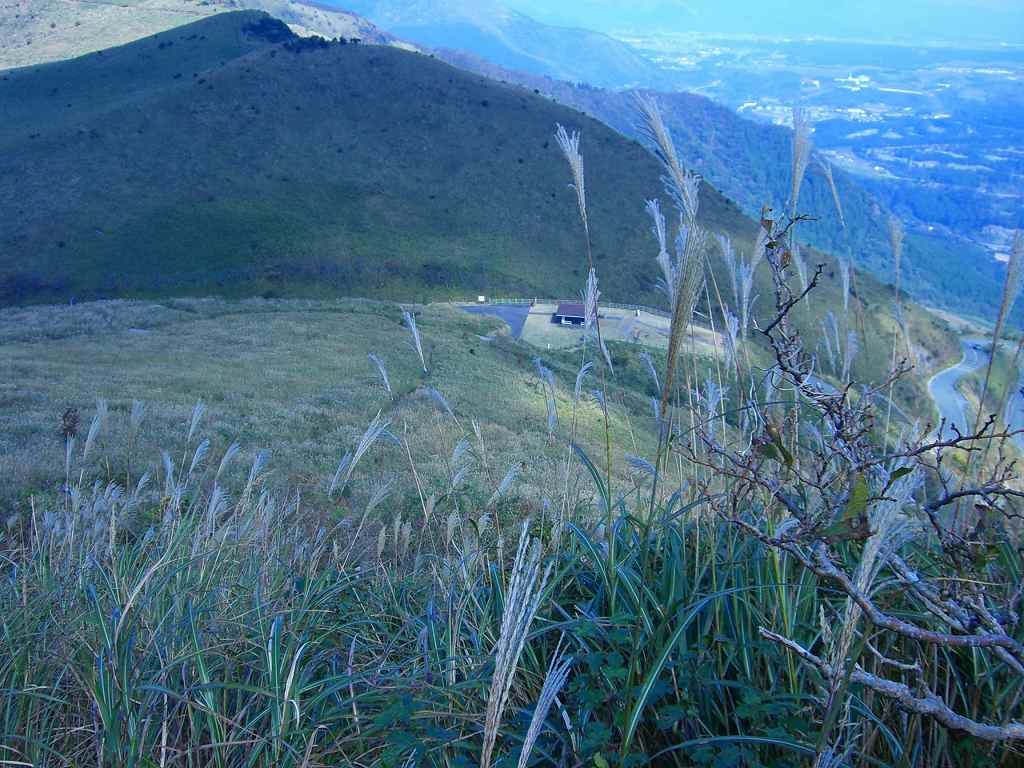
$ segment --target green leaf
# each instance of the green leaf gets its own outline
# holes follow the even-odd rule
[[[899,479],[911,474],[915,469],[911,467],[901,467],[892,472],[883,492],[883,496]]]
[[[844,521],[851,521],[858,520],[865,514],[870,494],[870,490],[866,479],[862,474],[858,474],[854,482],[846,508],[841,519]]]
[[[594,481],[602,501],[603,507],[602,512],[606,512],[611,509],[611,500],[609,491],[606,484],[603,479],[600,472],[583,449],[578,445],[573,443],[573,448],[589,473]],[[611,531],[607,535],[612,536]]]
[[[626,731],[621,748],[621,754],[625,755],[628,751],[640,721],[642,713],[658,678],[667,663],[672,651],[678,643],[683,633],[712,600],[740,591],[743,588],[733,588],[709,595],[693,604],[688,612],[662,648],[654,664],[648,672],[640,688],[640,692],[629,713],[626,723]]]

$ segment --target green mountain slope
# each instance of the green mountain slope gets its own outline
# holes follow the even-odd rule
[[[495,60],[520,69],[505,68],[464,50],[438,49],[438,56],[459,67],[536,90],[583,111],[629,135],[636,134],[632,93],[573,85],[563,80],[602,82],[603,76],[616,71],[615,82],[651,81],[658,75],[629,49],[599,35],[537,24],[500,6],[471,3],[402,3],[365,1],[360,9],[376,13],[385,24],[407,24],[406,32],[420,41],[446,45],[460,41],[472,50],[485,50]],[[292,0],[207,0],[199,5],[187,0],[119,0],[116,4],[70,3],[59,0],[40,0],[27,10],[15,0],[0,0],[0,66],[31,65],[98,50],[162,31],[192,19],[242,8],[268,11],[288,23],[294,32],[328,37],[358,37],[363,41],[410,47],[357,15],[317,3]],[[786,129],[751,122],[701,96],[684,93],[664,93],[657,95],[685,160],[734,200],[748,215],[755,216],[766,201],[776,204],[788,195],[790,134]],[[996,304],[1005,269],[969,242],[955,242],[920,231],[911,231],[907,238],[904,285],[920,300],[979,316],[991,315]],[[835,171],[850,229],[841,231],[827,183],[813,163],[803,195],[803,210],[819,219],[804,226],[803,239],[832,253],[851,253],[856,264],[885,282],[891,280],[892,269],[886,231],[887,212],[855,179]],[[441,22],[473,27],[490,41],[482,48],[457,30],[437,27]],[[533,76],[526,71],[542,71],[554,78]]]
[[[1,299],[5,302],[169,293],[316,293],[402,297],[504,291],[575,294],[581,284],[578,234],[563,161],[552,137],[557,121],[582,128],[586,136],[596,258],[616,278],[606,286],[606,296],[653,302],[651,244],[642,201],[659,189],[659,171],[651,156],[610,129],[571,110],[419,55],[385,47],[336,45],[298,49],[285,28],[255,14],[225,14],[111,51],[28,70],[14,70],[0,78],[0,204],[10,222],[0,232]],[[732,204],[709,190],[706,209],[709,219],[740,226]]]

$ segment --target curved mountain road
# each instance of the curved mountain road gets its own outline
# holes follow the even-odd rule
[[[963,356],[960,362],[934,375],[928,383],[928,390],[941,418],[945,420],[948,427],[954,426],[965,434],[970,427],[967,400],[956,387],[961,379],[983,367],[988,362],[988,353],[981,348],[977,339],[962,339]]]
[[[977,371],[987,364],[990,353],[982,346],[987,344],[987,340],[975,338],[967,338],[962,340],[964,354],[960,362],[936,374],[928,383],[928,389],[941,418],[945,419],[948,426],[955,425],[963,434],[972,428],[967,400],[956,387],[963,377]],[[1024,371],[1021,371],[1016,389],[1008,400],[1004,420],[1009,430],[1024,430],[1024,395],[1020,392],[1024,385]],[[1013,443],[1024,453],[1024,434],[1013,437]]]

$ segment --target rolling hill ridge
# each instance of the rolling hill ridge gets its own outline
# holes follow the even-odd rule
[[[430,47],[450,47],[468,50],[499,65],[564,80],[614,87],[644,84],[650,86],[668,82],[668,77],[662,69],[627,44],[601,33],[579,28],[543,24],[497,0],[329,0],[332,4],[352,10],[399,37]]]
[[[587,146],[597,259],[615,270],[605,295],[654,301],[651,244],[642,201],[660,188],[657,163],[643,148],[578,112],[417,54],[382,46],[345,45],[295,37],[282,23],[249,11],[212,17],[129,45],[64,62],[4,73],[0,79],[0,203],[13,222],[0,233],[3,302],[176,293],[318,293],[412,298],[501,289],[527,293],[577,292],[580,243],[563,161],[552,136],[558,121],[583,130]],[[734,206],[708,188],[707,216],[739,224]],[[621,200],[635,202],[623,214]]]

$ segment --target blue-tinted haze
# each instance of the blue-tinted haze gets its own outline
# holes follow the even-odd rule
[[[773,2],[758,0],[643,0],[627,3],[616,0],[507,0],[509,5],[547,23],[577,25],[609,32],[634,31],[689,32],[763,36],[806,35],[894,40],[920,42],[937,40],[1024,43],[1024,2],[1017,0],[844,0],[835,3],[818,0],[777,0]]]

